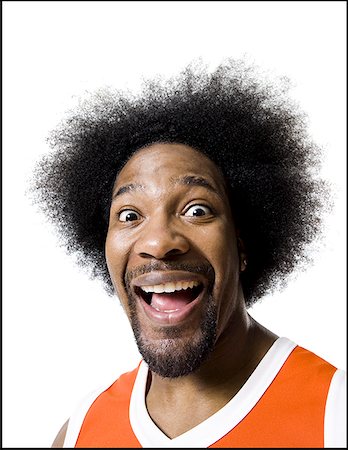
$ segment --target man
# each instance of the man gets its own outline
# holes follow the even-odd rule
[[[138,98],[130,98],[122,94],[99,93],[73,113],[52,136],[52,144],[57,149],[38,166],[35,185],[40,203],[61,232],[69,249],[80,252],[80,263],[92,266],[94,275],[103,279],[108,292],[117,294],[129,318],[143,360],[136,369],[88,397],[59,433],[52,447],[328,447],[345,445],[344,426],[345,373],[284,337],[279,337],[255,321],[247,312],[248,307],[284,280],[305,254],[305,247],[319,231],[320,211],[327,198],[325,184],[310,176],[318,149],[307,139],[300,112],[278,91],[262,84],[240,63],[230,61],[210,75],[188,68],[180,77],[165,84],[149,83]]]

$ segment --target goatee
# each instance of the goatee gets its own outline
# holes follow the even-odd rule
[[[161,337],[155,340],[148,340],[142,331],[138,316],[137,307],[138,300],[134,295],[129,283],[130,279],[140,273],[150,272],[152,270],[162,270],[158,263],[155,265],[143,266],[130,274],[128,273],[126,277],[126,289],[128,293],[130,316],[130,320],[136,342],[140,353],[149,367],[149,369],[162,377],[171,378],[175,378],[187,375],[197,370],[206,359],[214,347],[217,329],[217,309],[212,294],[212,289],[214,278],[214,272],[212,268],[209,264],[198,265],[190,264],[175,264],[170,266],[170,270],[184,270],[194,272],[204,273],[209,281],[207,291],[201,301],[204,304],[201,316],[201,321],[193,335],[189,339],[185,334],[185,325],[179,325],[159,328],[157,331]]]

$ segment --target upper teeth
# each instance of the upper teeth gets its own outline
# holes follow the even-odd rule
[[[167,293],[176,291],[184,289],[192,288],[201,284],[197,281],[180,281],[178,282],[170,282],[162,284],[155,285],[149,286],[142,286],[141,289],[147,293],[162,293],[166,292]]]

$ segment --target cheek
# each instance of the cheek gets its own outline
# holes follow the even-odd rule
[[[106,261],[109,273],[115,288],[119,292],[121,287],[123,287],[123,278],[126,264],[127,256],[129,252],[129,245],[126,240],[115,234],[109,231],[106,238],[105,247],[105,253]]]
[[[216,229],[215,235],[206,238],[207,242],[206,253],[215,271],[215,291],[214,295],[218,303],[218,307],[220,310],[219,316],[229,316],[236,306],[239,286],[239,273],[240,267],[237,243],[235,231],[232,225],[223,222]]]
[[[203,239],[205,248],[205,252],[209,257],[210,261],[216,272],[216,276],[221,280],[223,280],[231,274],[236,272],[239,273],[239,260],[236,235],[233,225],[232,225],[224,221],[218,224],[212,232],[207,232]]]

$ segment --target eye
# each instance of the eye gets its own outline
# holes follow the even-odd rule
[[[212,212],[210,208],[204,205],[194,205],[189,208],[188,208],[184,214],[184,216],[193,217],[198,217],[212,214]]]
[[[124,222],[135,221],[140,219],[140,214],[133,210],[127,209],[128,210],[124,210],[119,213],[119,221]]]

